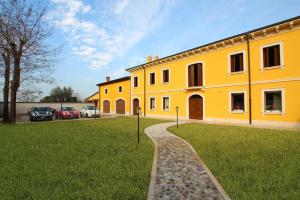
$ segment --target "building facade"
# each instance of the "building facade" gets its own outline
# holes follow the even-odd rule
[[[180,118],[187,119],[196,119],[210,121],[230,122],[290,126],[300,126],[300,98],[296,97],[300,89],[300,19],[298,17],[264,27],[205,45],[160,59],[151,60],[151,58],[147,58],[147,63],[127,69],[131,74],[131,113],[135,112],[136,106],[140,106],[145,116],[165,118],[171,118],[176,116],[176,106]]]
[[[105,77],[107,78],[106,82],[101,83],[97,85],[99,90],[99,109],[101,113],[106,114],[125,114],[129,115],[130,113],[130,92],[131,88],[130,83],[130,76],[126,76],[128,77],[123,77],[118,79],[110,80],[110,77]]]

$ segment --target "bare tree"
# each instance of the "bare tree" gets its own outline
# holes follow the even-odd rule
[[[22,82],[28,81],[31,82],[51,82],[51,78],[47,78],[50,76],[45,76],[46,72],[51,68],[53,59],[58,49],[49,50],[49,46],[45,45],[45,40],[52,34],[51,30],[45,21],[43,21],[47,8],[40,3],[23,0],[5,0],[4,2],[0,2],[0,34],[2,44],[6,45],[9,50],[12,61],[12,72],[10,84],[10,98],[11,102],[10,107],[10,122],[15,124],[16,118],[16,106],[17,94]]]

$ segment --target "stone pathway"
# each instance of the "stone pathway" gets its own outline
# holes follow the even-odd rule
[[[152,139],[156,146],[155,154],[153,164],[150,184],[149,188],[148,199],[198,199],[209,200],[230,199],[206,166],[202,162],[192,147],[185,141],[172,134],[166,130],[168,126],[176,125],[172,121],[171,123],[167,123],[151,126],[145,129],[145,133]]]

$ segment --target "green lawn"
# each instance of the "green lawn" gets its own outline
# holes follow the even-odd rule
[[[71,121],[48,123],[21,124],[14,126],[0,124],[0,199],[146,199],[150,177],[154,147],[150,139],[144,134],[141,135],[141,143],[137,146],[136,129],[136,119],[123,117],[122,118],[110,119],[75,121]],[[160,122],[159,120],[147,119],[141,119],[141,134],[146,126]]]
[[[263,200],[268,199],[272,200],[279,199],[284,199],[291,200],[300,199],[300,132],[261,129],[227,126],[199,124],[181,124],[177,130],[175,126],[168,129],[187,141],[193,146],[207,166],[208,166],[232,199]]]

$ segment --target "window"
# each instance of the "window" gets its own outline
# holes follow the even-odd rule
[[[188,67],[188,85],[189,87],[202,86],[203,84],[203,73],[202,64],[200,63],[196,64],[193,64],[189,66]]]
[[[119,86],[118,89],[119,93],[123,92],[122,91],[122,86]]]
[[[231,111],[234,112],[244,112],[245,110],[245,100],[244,93],[231,93]]]
[[[163,83],[168,83],[169,81],[169,69],[165,69],[164,71],[163,69]]]
[[[264,111],[267,112],[282,112],[282,91],[280,90],[278,91],[265,91],[264,94],[264,103],[265,107]]]
[[[155,73],[153,72],[154,73],[150,73],[150,83],[151,85],[155,84]]]
[[[105,89],[105,94],[109,93],[108,92],[108,89]]]
[[[138,77],[134,77],[134,87],[138,87]]]
[[[163,97],[163,109],[164,111],[168,111],[169,109],[169,105],[170,107],[169,103],[170,105],[169,98],[170,97]]]
[[[243,55],[245,55],[241,52],[242,53],[238,53],[230,55],[230,69],[231,69],[230,71],[231,73],[244,71],[244,60]]]
[[[150,110],[155,110],[155,99],[156,98],[152,97],[150,99]]]
[[[266,47],[263,48],[263,67],[266,68],[270,67],[279,66],[281,65],[280,50],[280,44],[275,45]]]

